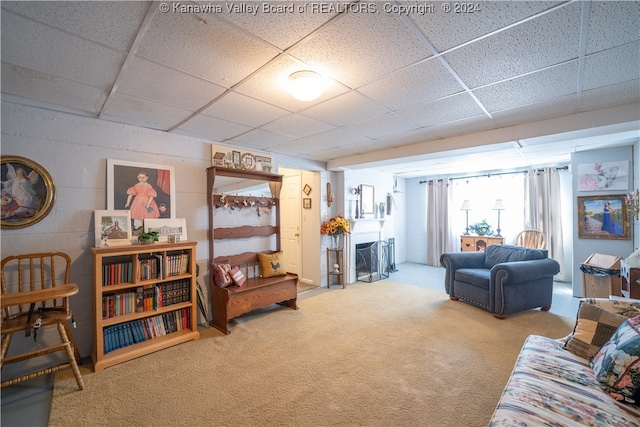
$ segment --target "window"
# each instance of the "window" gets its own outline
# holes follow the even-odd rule
[[[461,235],[465,233],[466,221],[466,211],[460,210],[465,200],[469,200],[471,208],[468,213],[469,226],[485,219],[492,227],[494,236],[497,232],[498,224],[498,211],[492,209],[497,199],[502,199],[505,209],[500,212],[500,224],[501,234],[505,239],[505,243],[512,244],[517,234],[523,229],[524,219],[524,173],[519,173],[508,174],[473,178],[457,179],[453,181],[452,202],[452,224],[455,232]]]

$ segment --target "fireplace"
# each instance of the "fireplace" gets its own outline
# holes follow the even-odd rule
[[[371,282],[387,278],[389,277],[389,246],[387,242],[381,241],[361,243],[355,245],[355,260],[356,280],[361,281]]]

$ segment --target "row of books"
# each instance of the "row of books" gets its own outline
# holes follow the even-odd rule
[[[145,258],[138,259],[137,264],[138,269],[137,280],[164,279],[188,273],[189,253],[178,253],[176,254],[153,254]],[[103,286],[109,286],[124,283],[133,283],[134,277],[134,264],[130,261],[123,261],[104,264],[102,268],[102,282]]]
[[[133,279],[133,262],[129,261],[114,263],[104,264],[102,268],[103,269],[102,274],[103,274],[102,281],[103,286],[108,286],[123,283],[131,283]]]
[[[140,259],[138,261],[138,280],[165,279],[169,277],[185,274],[188,272],[189,257],[189,253],[181,253],[179,254],[169,254],[165,255],[161,254],[156,254],[152,255],[148,258]]]
[[[105,354],[118,349],[185,329],[189,329],[191,326],[190,311],[187,307],[176,311],[143,319],[131,321],[116,325],[107,327],[103,329],[104,343],[104,350]]]
[[[137,287],[135,291],[117,293],[102,296],[102,313],[103,319],[115,317],[135,312],[140,312],[156,310],[159,308],[191,300],[191,279],[181,279],[174,281],[152,285]]]

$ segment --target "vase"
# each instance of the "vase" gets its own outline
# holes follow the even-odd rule
[[[343,235],[341,234],[337,234],[335,235],[331,235],[330,245],[330,249],[336,250],[341,249],[343,249]]]

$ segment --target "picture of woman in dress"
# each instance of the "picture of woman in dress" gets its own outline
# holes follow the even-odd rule
[[[132,186],[127,189],[127,200],[124,208],[130,210],[134,230],[142,228],[144,219],[154,219],[160,217],[160,213],[157,205],[155,199],[158,195],[152,185],[148,183],[149,175],[144,171],[140,171],[137,175],[138,183]]]
[[[607,200],[604,205],[603,211],[602,226],[601,230],[609,233],[610,234],[621,234],[622,230],[620,226],[616,225],[616,224],[612,217],[613,209]]]

